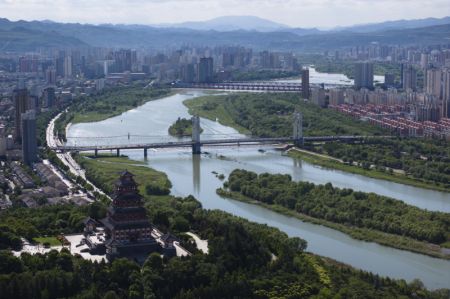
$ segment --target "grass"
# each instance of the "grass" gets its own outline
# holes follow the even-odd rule
[[[358,166],[346,164],[339,162],[331,158],[330,159],[312,154],[292,150],[288,152],[290,157],[297,158],[313,164],[328,168],[335,169],[351,173],[369,177],[377,179],[385,180],[401,184],[409,185],[415,187],[433,190],[445,192],[449,191],[447,188],[433,184],[430,184],[409,176],[402,174],[393,172],[392,174],[373,169],[364,169]]]
[[[248,203],[258,205],[281,214],[299,219],[305,222],[321,225],[337,230],[347,234],[353,238],[360,240],[372,242],[391,247],[414,252],[444,259],[450,259],[450,255],[441,252],[441,248],[436,245],[406,237],[365,228],[360,228],[332,222],[325,220],[312,217],[289,209],[279,205],[271,205],[248,198],[239,193],[227,191],[223,189],[217,189],[217,194],[221,196]]]
[[[217,119],[220,124],[227,126],[232,127],[242,134],[250,134],[249,130],[237,124],[233,119],[233,118],[220,102],[223,100],[221,96],[214,95],[212,96],[205,96],[197,98],[185,100],[183,103],[188,109],[189,113],[192,115],[197,115],[204,118],[214,121]],[[218,104],[212,107],[205,110],[206,104],[211,103],[211,102]]]
[[[44,244],[48,243],[49,245],[53,247],[56,246],[61,246],[61,242],[55,237],[35,237],[37,238],[33,238],[33,241],[40,244]]]
[[[86,170],[86,174],[89,179],[108,194],[112,194],[114,182],[118,179],[120,172],[127,170],[135,175],[135,179],[139,186],[140,193],[144,198],[148,199],[151,197],[146,194],[145,186],[149,184],[167,187],[170,188],[171,184],[166,174],[147,167],[146,162],[130,160],[128,157],[124,156],[119,157],[106,155],[101,155],[97,157],[93,157],[86,155],[80,155],[76,156],[77,162]],[[151,199],[163,200],[168,198],[170,196],[158,196],[152,195]]]

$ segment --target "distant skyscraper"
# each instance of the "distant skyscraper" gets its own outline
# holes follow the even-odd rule
[[[53,87],[49,87],[45,89],[44,90],[42,98],[42,106],[46,108],[52,108],[56,103],[55,89]]]
[[[72,57],[70,56],[66,56],[64,60],[64,77],[67,78],[71,78],[73,74],[73,70]]]
[[[424,53],[421,54],[421,59],[420,64],[422,69],[426,69],[428,65],[428,54]]]
[[[181,70],[181,80],[185,83],[191,83],[195,81],[195,69],[193,64],[185,64],[187,65],[182,65]]]
[[[309,99],[310,95],[309,73],[309,69],[306,68],[301,70],[302,86],[302,98],[305,99]]]
[[[22,152],[23,162],[28,165],[30,165],[37,161],[37,147],[36,124],[36,118],[34,110],[28,110],[27,112],[23,113],[21,118],[22,140]]]
[[[213,58],[209,57],[210,58],[201,58],[199,63],[198,66],[197,81],[200,83],[207,83],[212,82],[213,78]]]
[[[25,113],[28,108],[29,100],[29,95],[28,91],[25,87],[23,80],[20,80],[18,85],[16,89],[13,91],[13,95],[15,108],[15,132],[14,139],[19,142],[21,141],[21,118],[23,113]]]
[[[443,117],[450,118],[450,69],[444,69],[442,79],[442,102],[441,117]]]
[[[441,88],[442,84],[441,83],[442,75],[442,71],[439,69],[430,69],[426,71],[425,90],[426,93],[433,95],[437,98],[441,98]]]
[[[416,91],[417,87],[417,72],[415,68],[411,65],[407,65],[409,66],[403,66],[402,79],[402,88],[405,90],[412,89],[410,90]]]
[[[48,67],[46,71],[46,83],[49,85],[55,85],[56,83],[56,69],[52,67]]]
[[[394,86],[395,82],[395,75],[391,73],[386,73],[385,75],[385,79],[384,83],[387,87],[391,87]]]
[[[356,89],[365,88],[373,88],[373,81],[374,77],[373,68],[373,64],[368,62],[360,62],[355,64],[355,75],[354,73],[355,81],[355,87]]]

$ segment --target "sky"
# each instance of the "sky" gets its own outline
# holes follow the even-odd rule
[[[50,20],[60,22],[101,24],[102,23],[127,24],[145,24],[178,23],[188,21],[202,21],[221,16],[232,15],[252,15],[264,18],[294,27],[310,27],[327,28],[402,19],[416,19],[430,17],[442,17],[450,15],[450,0],[444,0],[0,0],[0,17],[12,20]]]

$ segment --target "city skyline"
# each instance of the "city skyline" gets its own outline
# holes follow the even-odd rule
[[[352,0],[348,1],[338,0],[301,1],[257,0],[242,2],[235,0],[224,1],[212,0],[176,0],[158,1],[154,0],[98,1],[93,2],[85,0],[76,1],[70,0],[61,0],[56,6],[53,1],[45,0],[0,0],[1,17],[13,20],[50,20],[58,22],[99,24],[105,23],[120,24],[143,24],[147,25],[164,24],[174,24],[190,21],[204,21],[223,16],[256,16],[293,27],[306,27],[329,28],[404,19],[418,19],[431,17],[440,18],[449,15],[450,5],[448,1],[438,0],[426,1],[427,6],[423,1],[414,0],[410,1],[400,0],[388,1]]]

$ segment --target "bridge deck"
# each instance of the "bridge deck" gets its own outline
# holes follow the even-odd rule
[[[91,145],[69,146],[61,146],[53,147],[54,150],[67,151],[91,151],[96,150],[100,151],[105,150],[116,150],[139,149],[164,148],[190,147],[197,143],[190,141],[176,141],[174,142],[148,143],[143,144],[113,145]],[[297,141],[290,137],[284,137],[280,138],[250,138],[228,139],[202,140],[200,141],[200,145],[241,144],[273,144],[287,142],[292,142]],[[350,141],[359,140],[371,137],[369,136],[318,136],[316,137],[304,137],[302,141],[311,142],[334,141]]]

